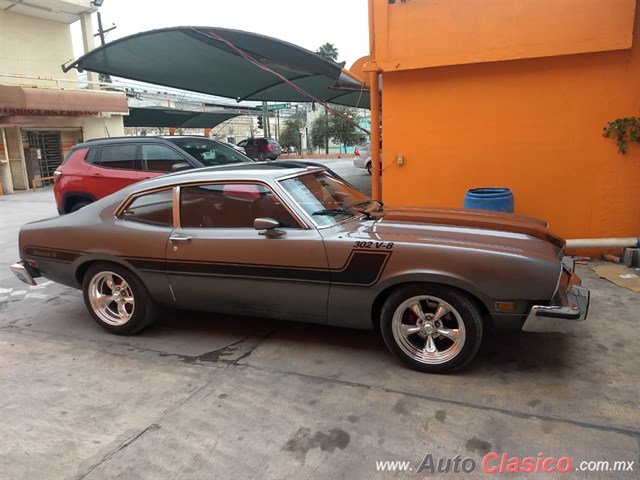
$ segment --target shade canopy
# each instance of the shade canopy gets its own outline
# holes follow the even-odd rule
[[[231,118],[241,115],[240,113],[197,112],[161,107],[146,107],[142,108],[131,108],[129,115],[124,117],[124,127],[161,127],[184,128],[211,128]]]
[[[222,28],[185,26],[147,31],[126,37],[97,48],[64,67],[65,71],[75,68],[196,92],[231,98],[236,100],[306,102],[312,100],[272,73],[261,68],[243,56],[235,47],[321,101],[365,108],[369,108],[369,93],[362,84],[350,76],[339,64],[298,46],[273,38],[253,33]]]

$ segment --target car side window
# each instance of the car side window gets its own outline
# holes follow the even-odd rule
[[[147,144],[143,144],[141,147],[141,156],[146,165],[146,170],[156,172],[172,172],[174,165],[188,163],[181,155],[170,148],[163,145]]]
[[[137,157],[137,144],[124,144],[120,145],[106,145],[101,147],[100,155],[93,163],[101,167],[107,168],[133,170],[140,170],[140,163]]]
[[[119,216],[119,218],[136,222],[161,226],[173,227],[173,210],[172,206],[173,198],[173,189],[159,191],[141,195],[132,199]]]
[[[213,184],[182,187],[180,205],[181,227],[186,228],[253,228],[255,218],[267,217],[277,220],[282,228],[300,228],[299,224],[274,193],[267,187],[261,184],[243,183],[230,183],[226,184]]]

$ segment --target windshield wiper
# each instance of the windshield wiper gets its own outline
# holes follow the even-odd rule
[[[312,213],[312,215],[325,215],[334,216],[340,214],[344,214],[352,216],[353,212],[343,209],[324,209]]]
[[[354,208],[361,207],[367,205],[371,202],[374,202],[378,204],[378,208],[382,208],[384,203],[378,200],[368,199],[366,200],[352,205],[348,208]]]

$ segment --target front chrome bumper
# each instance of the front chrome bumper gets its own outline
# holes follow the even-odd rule
[[[11,271],[15,274],[18,279],[25,283],[33,286],[37,284],[34,279],[31,272],[28,270],[33,269],[33,267],[29,267],[22,261],[21,261],[11,265]]]
[[[561,284],[550,305],[534,305],[531,309],[521,330],[529,332],[555,332],[566,333],[570,331],[577,321],[583,321],[588,315],[590,296],[589,290],[581,286],[579,277],[567,269],[563,269]]]

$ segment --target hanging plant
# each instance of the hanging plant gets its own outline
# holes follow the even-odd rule
[[[615,139],[620,153],[625,154],[628,148],[629,141],[633,142],[640,143],[640,117],[631,117],[629,118],[620,118],[608,123],[603,132],[604,137]]]

